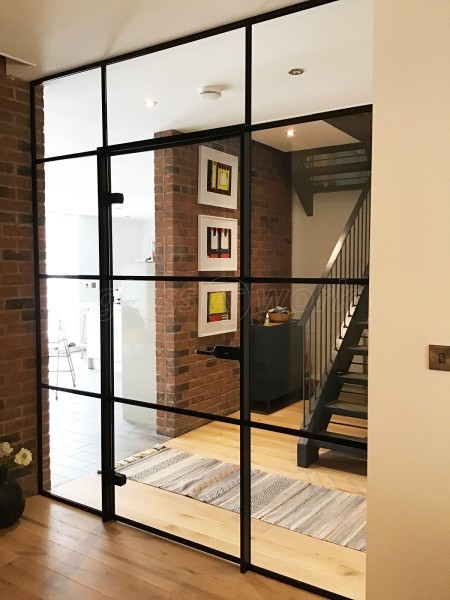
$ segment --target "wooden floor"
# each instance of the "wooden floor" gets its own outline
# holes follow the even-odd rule
[[[363,600],[365,596],[365,554],[252,519],[252,563],[259,566],[357,600]],[[120,515],[206,545],[235,556],[239,556],[239,515],[181,496],[129,480],[124,487],[116,488],[116,512]],[[366,493],[365,462],[326,451],[322,452],[319,462],[307,469],[296,467],[296,437],[253,429],[252,434],[252,466],[270,472],[284,475],[327,487],[362,495]],[[239,432],[237,427],[222,423],[214,422],[167,442],[166,446],[235,463],[239,463]],[[91,506],[100,506],[100,477],[93,473],[83,478],[58,487],[55,492],[66,497]],[[290,426],[298,417],[299,405],[292,405],[270,416],[272,423],[275,418],[280,426]],[[352,430],[353,435],[366,436],[365,430]],[[337,424],[334,431],[342,433],[345,429]],[[258,415],[257,419],[264,422],[266,416]]]
[[[128,600],[227,600],[234,598],[253,600],[271,600],[276,597],[285,600],[317,600],[317,596],[251,573],[241,575],[237,566],[115,522],[102,524],[100,518],[42,497],[28,498],[25,514],[17,525],[0,531],[0,597],[6,600],[104,600],[108,598]]]

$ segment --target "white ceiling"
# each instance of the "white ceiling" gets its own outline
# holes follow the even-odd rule
[[[259,142],[273,147],[284,152],[290,152],[315,148],[352,143],[357,142],[356,139],[323,121],[314,121],[295,125],[256,131],[252,133],[252,138]],[[288,137],[287,132],[291,128],[294,132],[293,137]]]
[[[37,67],[25,67],[10,62],[9,69],[10,73],[29,80],[107,58],[228,23],[297,3],[290,0],[216,0],[0,0],[0,20],[1,24],[0,53],[34,64]]]
[[[105,58],[291,4],[284,0],[204,0],[78,0],[3,0],[0,4],[1,33],[0,52],[33,63],[38,67],[27,67],[9,63],[10,72],[30,79]],[[253,28],[252,118],[255,123],[372,103],[372,0],[339,0],[330,4],[259,24]],[[238,30],[113,65],[107,68],[109,144],[153,137],[155,132],[173,129],[185,132],[240,123],[244,121],[244,31]],[[45,139],[46,157],[94,149],[102,144],[100,74],[98,69],[45,83]],[[285,150],[351,142],[349,136],[322,122],[302,126],[294,138],[288,142],[283,129],[256,133],[255,139]],[[55,182],[55,209],[65,213],[64,197],[71,197],[85,214],[91,214],[92,201],[82,198],[96,194],[91,166],[83,172],[86,182],[81,181],[79,167],[65,175],[60,171]],[[149,164],[136,156],[135,160],[142,177],[141,191],[131,184],[131,165],[117,181],[120,191],[131,185],[130,195],[136,197],[136,216],[143,218],[146,198],[142,191],[152,189],[145,172]],[[223,91],[220,101],[206,101],[199,97],[199,87],[216,84]],[[293,66],[305,69],[304,75],[292,76],[287,73]],[[150,111],[143,103],[149,96],[158,102]]]

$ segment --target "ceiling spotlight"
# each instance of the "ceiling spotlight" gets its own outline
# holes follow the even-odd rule
[[[305,70],[302,68],[292,68],[289,72],[290,75],[299,75],[303,74]]]
[[[154,100],[149,98],[144,101],[144,105],[148,108],[150,109],[155,107],[157,104],[158,103]]]
[[[288,129],[286,133],[286,134],[288,137],[292,137],[296,134],[295,133],[294,129]]]
[[[205,86],[201,88],[200,88],[199,92],[200,96],[204,99],[213,100],[221,99],[220,98],[222,94],[221,91],[218,87],[214,86]]]

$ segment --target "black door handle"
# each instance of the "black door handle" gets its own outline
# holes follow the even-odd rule
[[[233,360],[237,360],[239,361],[241,357],[240,348],[239,346],[233,346],[217,345],[213,347],[209,347],[205,350],[199,349],[196,350],[196,354],[204,355],[213,356],[220,359]]]

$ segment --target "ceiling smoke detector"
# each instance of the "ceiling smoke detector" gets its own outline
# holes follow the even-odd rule
[[[201,97],[201,98],[209,100],[219,100],[222,94],[221,91],[218,87],[214,86],[205,86],[201,88],[200,87],[199,93]]]

